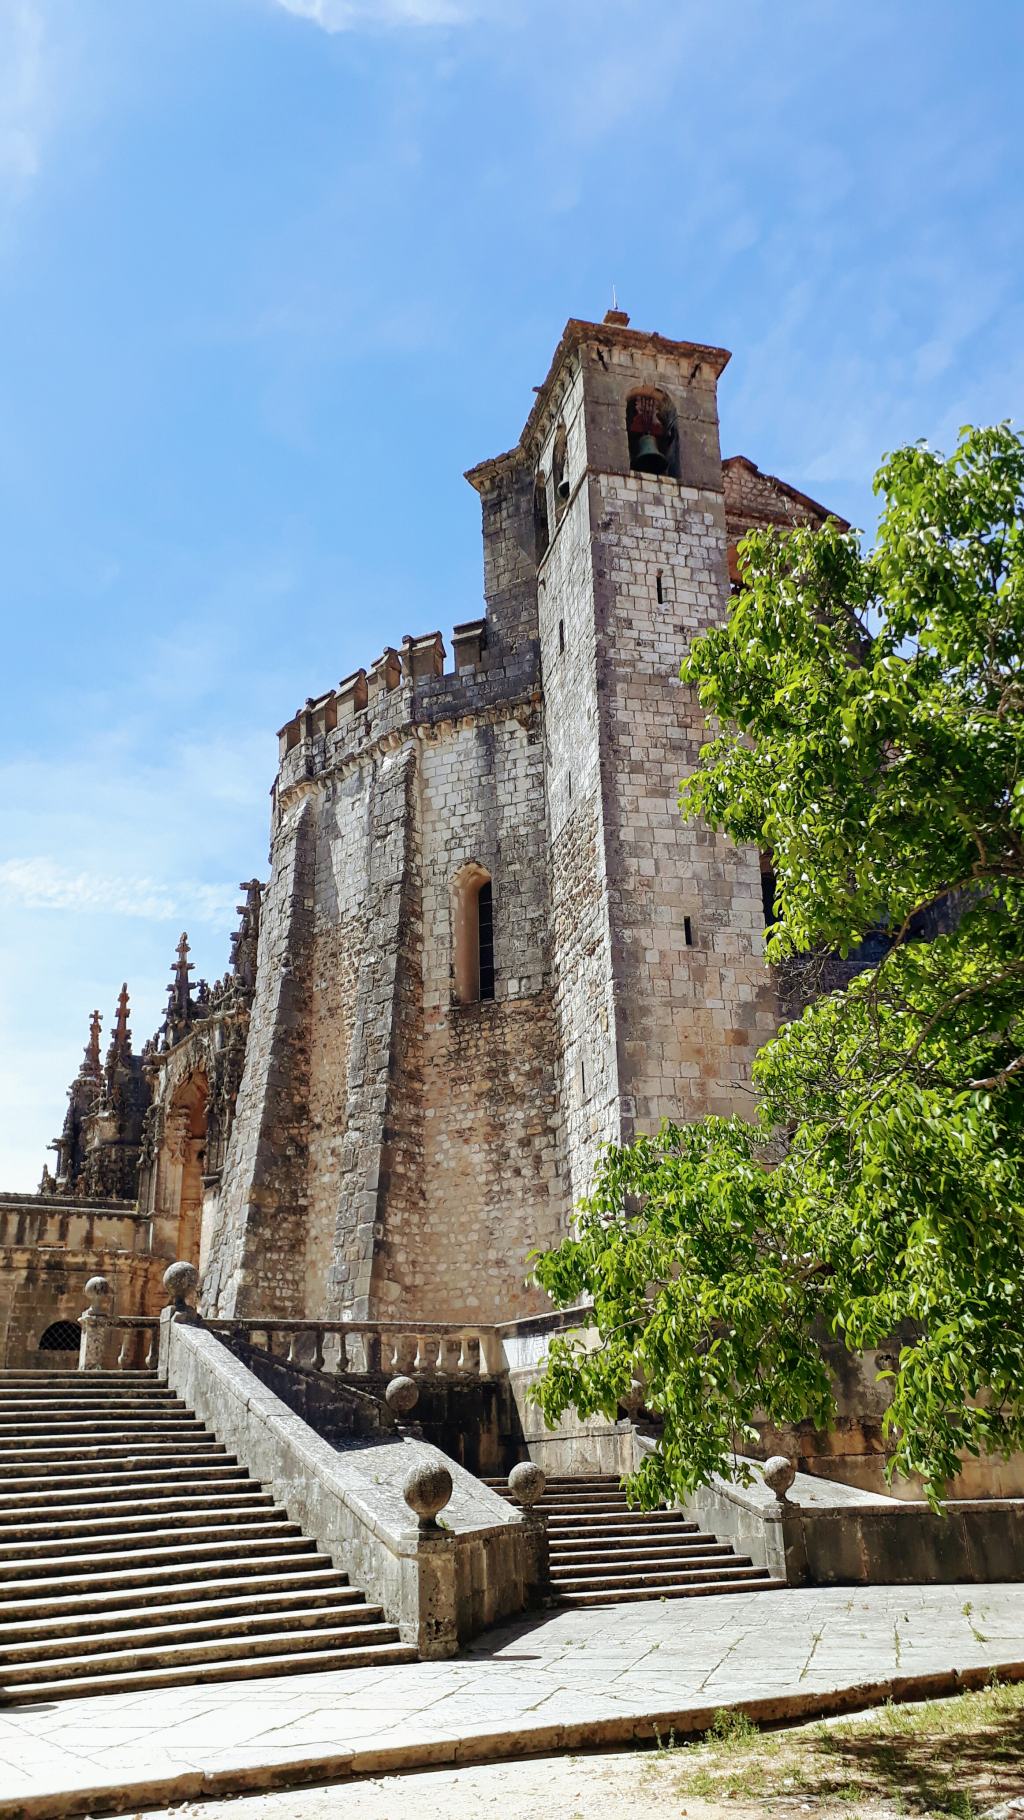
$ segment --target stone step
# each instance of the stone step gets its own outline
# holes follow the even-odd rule
[[[222,1601],[212,1605],[198,1602],[91,1615],[72,1638],[64,1616],[18,1625],[0,1625],[0,1645],[6,1658],[19,1659],[19,1653],[35,1651],[48,1656],[85,1654],[117,1645],[156,1647],[162,1642],[239,1635],[255,1636],[266,1629],[312,1628],[318,1619],[345,1625],[378,1622],[384,1618],[381,1607],[368,1604],[357,1589],[343,1588],[331,1592],[264,1596],[255,1607],[251,1600]]]
[[[677,1511],[653,1511],[616,1514],[590,1514],[584,1513],[560,1514],[547,1518],[549,1531],[552,1535],[571,1531],[594,1532],[601,1530],[629,1533],[631,1529],[641,1526],[653,1528],[664,1527],[696,1531],[698,1526],[685,1518]]]
[[[137,1489],[153,1483],[214,1483],[247,1474],[234,1455],[217,1451],[212,1455],[205,1451],[201,1454],[171,1455],[166,1466],[161,1465],[162,1456],[152,1459],[145,1455],[139,1458],[132,1454],[103,1461],[83,1461],[47,1471],[26,1470],[17,1474],[6,1473],[0,1478],[1,1495],[15,1497],[39,1490],[46,1496],[80,1497],[85,1486]]]
[[[237,1574],[219,1573],[216,1566],[207,1574],[191,1570],[186,1580],[167,1572],[144,1577],[138,1584],[129,1573],[126,1584],[100,1590],[72,1579],[64,1591],[52,1592],[52,1582],[19,1587],[19,1599],[0,1605],[0,1638],[26,1628],[31,1636],[37,1625],[51,1622],[67,1626],[69,1618],[81,1629],[94,1618],[110,1621],[123,1612],[136,1614],[140,1623],[160,1620],[165,1612],[196,1609],[223,1611],[233,1624],[244,1610],[298,1599],[308,1604],[325,1599],[363,1600],[363,1593],[349,1586],[347,1575],[322,1556],[304,1557],[280,1563],[262,1562],[255,1572],[249,1563],[240,1564]]]
[[[691,1584],[678,1583],[654,1588],[633,1588],[610,1591],[566,1592],[561,1594],[559,1603],[568,1606],[614,1605],[665,1599],[713,1596],[744,1593],[761,1593],[784,1589],[786,1582],[766,1577],[760,1581],[728,1582],[705,1580]]]
[[[599,1516],[615,1518],[646,1514],[629,1505],[625,1498],[608,1498],[574,1501],[548,1499],[545,1495],[535,1507],[544,1513],[549,1519],[566,1516],[589,1518]]]
[[[5,1385],[0,1382],[0,1409],[15,1415],[28,1409],[139,1409],[160,1409],[164,1403],[172,1403],[178,1407],[186,1407],[176,1390],[167,1390],[166,1385],[139,1385],[136,1390],[113,1389],[65,1390],[37,1390],[29,1385]]]
[[[660,1527],[648,1529],[640,1527],[632,1530],[611,1529],[607,1532],[567,1532],[549,1535],[550,1554],[589,1554],[598,1550],[607,1552],[636,1547],[667,1547],[680,1549],[712,1543],[717,1539],[709,1532],[701,1532],[695,1527]]]
[[[227,1635],[220,1617],[178,1622],[160,1612],[160,1622],[126,1628],[90,1623],[86,1635],[70,1638],[55,1631],[38,1631],[18,1644],[4,1637],[4,1664],[29,1666],[61,1658],[157,1653],[191,1643],[224,1643]],[[296,1602],[271,1611],[249,1611],[236,1617],[226,1639],[233,1643],[242,1638],[256,1639],[256,1647],[260,1647],[260,1637],[284,1634],[346,1631],[370,1642],[392,1642],[396,1625],[386,1625],[392,1635],[382,1639],[372,1633],[387,1622],[380,1605],[306,1605]]]
[[[236,1474],[234,1480],[214,1480],[190,1490],[179,1474],[140,1486],[102,1488],[93,1504],[83,1502],[83,1488],[46,1495],[41,1490],[12,1497],[0,1495],[0,1537],[20,1520],[27,1524],[63,1521],[83,1521],[93,1516],[103,1518],[136,1511],[141,1498],[147,1510],[160,1521],[166,1513],[188,1508],[200,1510],[255,1504],[264,1505],[273,1502],[273,1494],[262,1490],[256,1481]]]
[[[166,1574],[167,1569],[217,1567],[221,1573],[246,1573],[254,1560],[284,1561],[294,1555],[303,1557],[316,1554],[316,1544],[303,1536],[294,1525],[295,1533],[255,1537],[242,1544],[238,1538],[193,1540],[189,1537],[170,1547],[131,1550],[132,1567],[124,1568],[124,1551],[77,1555],[69,1551],[54,1557],[7,1558],[0,1587],[0,1605],[22,1595],[24,1588],[11,1584],[20,1581],[44,1587],[47,1582],[99,1581],[101,1586],[117,1583],[131,1584],[125,1576],[149,1573]]]
[[[621,1477],[613,1474],[580,1476],[547,1474],[546,1479],[547,1487],[563,1487],[585,1491],[593,1487],[599,1488],[607,1486],[617,1489],[621,1486]],[[484,1484],[499,1490],[507,1490],[507,1477],[484,1476],[482,1480]]]
[[[386,1666],[417,1661],[417,1651],[399,1642],[366,1648],[328,1649],[277,1655],[258,1655],[236,1660],[139,1671],[56,1679],[5,1691],[5,1705],[22,1705],[61,1697],[84,1698],[107,1692],[124,1692],[153,1688],[336,1670],[344,1668]]]
[[[550,1568],[552,1580],[578,1576],[582,1573],[597,1573],[642,1570],[649,1569],[655,1572],[676,1566],[685,1567],[702,1564],[713,1565],[725,1562],[737,1565],[751,1565],[751,1557],[736,1555],[728,1542],[702,1544],[691,1549],[658,1550],[652,1553],[630,1548],[621,1552],[589,1553],[582,1555],[551,1556]]]
[[[76,1365],[62,1370],[43,1368],[37,1370],[9,1368],[0,1370],[0,1389],[11,1384],[37,1386],[53,1385],[62,1387],[70,1383],[83,1388],[105,1384],[134,1386],[138,1384],[165,1384],[155,1369],[94,1371],[79,1373]]]
[[[90,1654],[39,1654],[31,1660],[9,1656],[3,1667],[4,1694],[39,1683],[233,1661],[251,1655],[254,1643],[249,1636],[227,1637],[221,1635],[156,1645],[130,1640],[126,1647],[99,1649]],[[283,1623],[258,1637],[257,1647],[261,1656],[273,1658],[327,1649],[344,1650],[353,1646],[363,1652],[375,1645],[389,1645],[401,1640],[395,1625],[372,1621],[365,1624],[326,1622],[309,1629]]]
[[[159,1507],[129,1514],[126,1509],[105,1511],[100,1505],[73,1518],[44,1513],[33,1519],[26,1513],[22,1520],[4,1522],[0,1516],[0,1548],[7,1546],[19,1553],[22,1543],[44,1548],[67,1540],[69,1544],[112,1543],[120,1539],[134,1544],[139,1538],[172,1543],[171,1531],[217,1527],[225,1534],[244,1534],[248,1525],[287,1522],[285,1511],[274,1502],[273,1496],[254,1487],[247,1499],[206,1506],[192,1498],[184,1500],[182,1508]],[[293,1534],[298,1526],[290,1525]]]
[[[60,1445],[69,1445],[80,1439],[103,1441],[114,1439],[129,1442],[141,1435],[153,1438],[164,1436],[177,1437],[207,1432],[195,1417],[186,1413],[179,1415],[146,1414],[134,1415],[119,1412],[98,1420],[75,1416],[64,1420],[56,1418],[30,1423],[21,1418],[0,1424],[0,1455],[13,1443],[23,1446],[54,1440]]]
[[[0,1449],[0,1469],[27,1465],[37,1469],[42,1466],[63,1470],[77,1462],[84,1463],[131,1459],[157,1459],[182,1469],[184,1460],[190,1457],[194,1451],[206,1457],[224,1456],[227,1450],[211,1435],[198,1431],[189,1435],[183,1446],[185,1452],[179,1452],[167,1438],[154,1441],[136,1437],[134,1441],[118,1443],[111,1437],[92,1446],[79,1445],[65,1448],[46,1443],[37,1447],[27,1446]]]
[[[641,1568],[632,1572],[625,1568],[608,1573],[588,1572],[559,1578],[557,1583],[560,1596],[567,1593],[610,1590],[659,1589],[667,1585],[688,1583],[692,1581],[732,1583],[741,1580],[748,1582],[766,1579],[768,1570],[750,1565],[738,1566],[719,1563],[692,1566],[687,1563],[677,1563],[661,1571]]]

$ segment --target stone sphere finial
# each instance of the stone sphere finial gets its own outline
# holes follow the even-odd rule
[[[764,1464],[762,1474],[764,1482],[774,1493],[779,1502],[783,1503],[787,1501],[786,1496],[796,1477],[796,1468],[788,1456],[776,1455],[769,1458]]]
[[[101,1304],[108,1299],[111,1293],[111,1286],[107,1278],[98,1275],[89,1279],[85,1286],[85,1293],[91,1309],[97,1312],[101,1312]]]
[[[441,1463],[425,1462],[413,1469],[405,1483],[403,1493],[406,1503],[418,1518],[420,1531],[432,1531],[438,1528],[436,1520],[438,1514],[449,1502],[453,1494],[453,1482],[449,1470]]]
[[[187,1262],[179,1261],[170,1265],[163,1274],[163,1284],[175,1307],[184,1310],[188,1305],[188,1298],[195,1290],[199,1281],[199,1273],[195,1266]]]
[[[388,1382],[384,1393],[386,1403],[393,1414],[400,1418],[410,1414],[420,1398],[418,1387],[412,1378],[404,1375],[397,1375]]]
[[[508,1480],[509,1491],[516,1502],[525,1508],[529,1508],[535,1505],[543,1495],[546,1488],[546,1475],[540,1467],[529,1460],[518,1463],[509,1473]]]

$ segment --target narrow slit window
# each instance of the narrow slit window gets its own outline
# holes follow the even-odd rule
[[[565,648],[565,639],[564,620],[560,619],[558,625],[558,648],[560,654],[564,654]]]
[[[495,998],[493,895],[491,877],[477,862],[471,861],[457,874],[452,885],[453,980],[455,1002],[465,1005]]]
[[[657,600],[659,604],[663,604],[664,598],[663,580],[662,571],[658,570],[656,577],[656,590]]]
[[[495,996],[494,936],[493,925],[493,894],[491,881],[487,880],[480,887],[477,899],[479,954],[479,997],[481,1001],[493,1000]]]
[[[688,948],[693,946],[693,936],[692,921],[690,915],[684,916],[684,934],[685,944]]]

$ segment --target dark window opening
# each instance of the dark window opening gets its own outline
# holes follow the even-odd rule
[[[684,936],[685,944],[688,948],[693,946],[693,935],[691,918],[688,915],[684,917]]]
[[[534,493],[534,519],[535,553],[536,563],[540,563],[547,551],[550,541],[550,533],[547,498],[547,485],[544,473],[539,473],[536,479]]]
[[[630,470],[649,475],[679,477],[679,451],[676,413],[666,395],[649,388],[630,395],[626,407]]]
[[[659,604],[663,604],[664,598],[662,571],[658,570],[656,580],[656,588],[657,600]]]
[[[564,654],[565,648],[565,641],[564,620],[560,620],[558,624],[558,646],[560,654]]]
[[[776,878],[770,853],[762,852],[760,856],[760,867],[762,902],[765,929],[770,929],[777,920],[776,907]]]
[[[570,493],[570,483],[567,470],[567,436],[564,424],[560,424],[556,433],[552,455],[552,474],[556,506],[556,515],[560,517]]]
[[[570,771],[567,775],[567,789],[570,802],[572,798],[572,775]]]
[[[39,1350],[53,1352],[78,1352],[80,1348],[81,1334],[79,1325],[75,1322],[60,1320],[49,1325],[39,1340]]]
[[[493,1000],[495,996],[495,979],[492,884],[489,879],[480,888],[477,899],[479,940],[479,1000]]]

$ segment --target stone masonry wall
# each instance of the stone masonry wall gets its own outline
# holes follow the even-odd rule
[[[209,1313],[245,1315],[272,1312],[295,1317],[306,1313],[305,1248],[307,1227],[308,1087],[316,804],[309,788],[297,792],[280,816],[275,834],[272,872],[261,921],[256,988],[242,1078],[203,1283],[203,1304]]]

